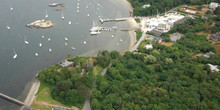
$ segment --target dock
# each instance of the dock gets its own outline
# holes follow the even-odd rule
[[[108,22],[115,22],[124,21],[132,19],[132,17],[125,18],[121,18],[109,19],[102,19],[99,15],[99,20],[101,23]]]
[[[7,100],[17,104],[20,105],[25,106],[27,105],[23,102],[11,97],[6,95],[2,93],[0,93],[0,97],[1,97]]]

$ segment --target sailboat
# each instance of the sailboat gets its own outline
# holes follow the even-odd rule
[[[75,48],[74,47],[70,47],[73,49],[71,50],[75,50]]]
[[[64,21],[64,16],[62,11],[62,18]]]
[[[88,17],[91,15],[87,14]]]
[[[68,39],[69,38],[65,37],[65,41],[68,41]]]
[[[43,39],[46,37],[42,36]]]
[[[42,43],[39,43],[39,47],[42,47]]]
[[[71,24],[71,21],[67,22],[70,24]]]
[[[13,11],[13,8],[11,6],[10,10]]]
[[[30,43],[26,40],[26,36],[24,36],[24,40],[25,38],[24,43],[28,45]]]
[[[96,26],[95,22],[93,20],[93,26],[90,30],[90,34],[93,35],[98,35],[96,34],[101,33],[99,32],[100,28],[101,27]]]
[[[124,40],[120,39],[121,42]]]
[[[35,53],[35,56],[38,56],[38,53]]]
[[[79,13],[79,9],[77,9],[77,13]]]
[[[49,41],[52,39],[48,38],[48,42]]]
[[[45,11],[46,13],[45,18],[48,18],[47,10]]]
[[[112,35],[112,37],[113,39],[114,35]]]
[[[82,43],[87,44],[87,42],[85,41]]]
[[[14,54],[13,59],[16,59],[17,57],[17,53],[15,52],[15,48],[14,50]]]
[[[66,47],[68,45],[66,41],[65,44]]]
[[[49,48],[49,52],[52,52],[52,50],[53,49]]]
[[[7,26],[7,29],[10,30],[10,28],[11,27]]]

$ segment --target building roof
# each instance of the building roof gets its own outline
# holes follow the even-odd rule
[[[215,34],[212,34],[210,37],[211,40],[216,41],[220,41],[220,32],[219,32]]]
[[[65,67],[67,67],[73,64],[74,63],[66,60],[60,64],[60,66]]]
[[[183,36],[179,33],[173,33],[170,38],[171,41],[176,42]]]
[[[215,72],[213,71],[217,72],[220,72],[220,71],[217,66],[219,65],[206,64],[210,66],[211,71]]]
[[[157,36],[161,36],[162,32],[158,30],[153,29],[153,30],[149,32]]]
[[[148,51],[148,49],[152,49],[153,48],[152,44],[149,44],[145,45],[145,47]]]
[[[212,52],[207,52],[207,53],[203,55],[203,57],[208,58],[210,58],[210,55],[215,54]]]

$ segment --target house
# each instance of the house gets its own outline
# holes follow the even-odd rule
[[[180,39],[182,36],[182,34],[178,33],[174,33],[170,36],[170,40],[173,42],[177,42],[179,39],[180,41]]]
[[[151,6],[150,4],[146,4],[140,7],[143,9],[147,8]]]
[[[213,52],[209,52],[205,54],[202,56],[208,59],[210,58],[210,55],[215,54]]]
[[[161,36],[162,32],[158,30],[154,29],[151,31],[149,32],[156,36]]]
[[[74,66],[74,62],[69,62],[71,61],[64,60],[60,65],[61,68],[69,67]]]
[[[209,8],[213,10],[214,10],[219,6],[218,3],[212,2],[209,4]]]
[[[220,68],[219,70],[217,66],[219,65],[206,64],[210,66],[211,72],[220,72]]]
[[[216,41],[220,41],[220,32],[219,32],[215,34],[212,34],[210,37],[211,40]]]
[[[160,43],[164,40],[160,37],[155,37],[150,41],[156,43]]]
[[[147,50],[152,49],[153,49],[153,48],[152,44],[147,44],[149,45],[145,45],[145,47]]]
[[[181,24],[185,22],[186,21],[192,17],[189,16],[185,16],[185,17],[174,22],[174,25]]]

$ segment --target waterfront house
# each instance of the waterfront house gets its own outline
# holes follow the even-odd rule
[[[71,61],[64,60],[60,65],[61,68],[70,67],[74,66],[74,62],[69,62]]]

